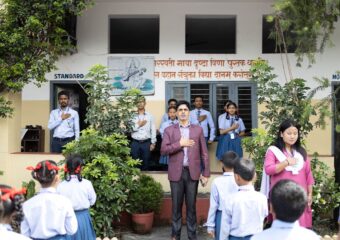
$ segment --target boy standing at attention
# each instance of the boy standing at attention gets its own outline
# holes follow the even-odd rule
[[[255,176],[255,164],[252,160],[242,159],[235,164],[234,173],[235,180],[239,188],[238,192],[225,200],[222,213],[221,228],[221,233],[220,240],[249,240],[253,235],[262,231],[264,218],[268,215],[268,205],[266,196],[261,193],[255,191],[252,182]]]
[[[236,183],[234,178],[234,174],[233,170],[236,162],[241,161],[236,153],[232,151],[228,151],[223,155],[222,160],[223,165],[222,169],[223,171],[223,175],[214,179],[211,186],[210,205],[207,222],[205,225],[207,226],[207,231],[209,235],[217,240],[220,240],[221,218],[222,214],[223,204],[226,198],[230,197],[230,196],[238,191],[238,187]]]

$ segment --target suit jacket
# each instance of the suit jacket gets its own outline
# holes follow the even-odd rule
[[[181,134],[179,124],[175,124],[165,129],[162,142],[161,149],[161,155],[169,155],[168,170],[168,179],[171,181],[178,181],[180,180],[183,168],[184,153],[184,149],[180,145]],[[199,180],[201,173],[201,158],[204,165],[204,169],[202,173],[203,176],[208,177],[210,176],[210,170],[208,154],[207,148],[206,141],[204,137],[202,128],[198,125],[194,125],[192,124],[189,129],[189,138],[195,141],[194,146],[188,148],[187,154],[188,156],[189,167],[190,175],[193,180]]]

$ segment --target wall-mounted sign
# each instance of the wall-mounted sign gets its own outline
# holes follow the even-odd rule
[[[128,89],[135,88],[140,89],[142,94],[147,95],[154,94],[155,87],[154,76],[154,57],[109,57],[108,59],[109,83],[114,87],[112,95],[121,95],[124,91]]]
[[[57,73],[55,74],[54,75],[54,79],[84,79],[85,77],[85,75],[81,73]]]
[[[340,72],[336,73],[332,75],[332,80],[340,80]]]

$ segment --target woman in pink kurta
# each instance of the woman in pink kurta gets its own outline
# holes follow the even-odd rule
[[[285,179],[289,179],[294,181],[304,188],[307,194],[308,200],[308,205],[299,220],[300,225],[307,228],[312,228],[312,212],[311,208],[312,200],[312,187],[314,183],[314,179],[311,170],[310,161],[307,156],[305,149],[301,147],[300,140],[299,126],[291,120],[286,120],[281,123],[276,141],[273,146],[277,147],[284,154],[278,158],[273,151],[272,145],[267,151],[265,158],[264,167],[266,174],[270,176],[270,189],[280,180]],[[295,170],[290,170],[296,166]]]

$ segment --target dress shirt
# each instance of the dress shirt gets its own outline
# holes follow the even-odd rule
[[[172,120],[168,120],[162,123],[159,131],[160,131],[162,138],[163,136],[164,130],[168,127],[170,126],[178,123],[178,120],[176,119]]]
[[[26,236],[33,238],[46,239],[59,235],[66,235],[64,234],[72,235],[77,232],[78,225],[76,217],[70,200],[63,196],[58,194],[57,193],[55,188],[52,187],[48,188],[42,188],[39,193],[30,199],[23,203],[23,207],[24,219],[21,224],[21,233]]]
[[[238,123],[239,125],[239,127],[232,131],[238,134],[242,132],[246,129],[242,119],[239,117],[237,121],[235,118],[235,116],[229,116],[229,119],[227,119],[227,117],[226,113],[222,114],[221,114],[218,119],[219,129],[225,129],[230,128],[233,124],[234,123]]]
[[[314,232],[306,228],[300,226],[298,221],[291,223],[278,220],[274,220],[272,224],[271,228],[267,229],[262,232],[255,235],[250,239],[253,240],[304,240],[302,239],[311,240],[320,240],[320,236],[319,236]]]
[[[161,119],[160,127],[161,129],[162,124],[167,121],[170,120],[170,119],[167,112],[165,113],[164,114]]]
[[[57,192],[62,195],[66,197],[71,201],[73,208],[75,211],[87,209],[91,206],[95,204],[96,200],[96,194],[93,187],[92,183],[88,180],[83,178],[82,181],[79,181],[76,175],[71,175],[71,178],[69,182],[65,180],[60,183],[57,188]]]
[[[132,134],[131,132],[131,137],[136,140],[142,140],[151,139],[152,144],[156,143],[156,130],[154,121],[153,117],[150,113],[146,112],[143,113],[145,114],[140,115],[136,113],[133,118],[133,125],[134,123]],[[139,128],[138,121],[142,121],[140,120],[145,120],[147,121],[145,125]]]
[[[0,239],[3,240],[31,240],[31,239],[27,237],[22,235],[15,232],[9,231],[5,228],[2,228],[0,225]]]
[[[210,112],[204,109],[198,109],[196,108],[190,112],[190,119],[196,119],[198,124],[202,127],[204,135],[204,137],[208,137],[209,136],[209,140],[212,141],[215,139],[215,127],[213,119]],[[204,121],[200,122],[199,121],[199,116],[204,116],[202,115],[206,115],[206,119]],[[210,128],[210,137],[209,134],[209,133],[208,124]]]
[[[234,193],[238,192],[238,187],[235,181],[233,172],[224,172],[223,175],[214,179],[211,186],[210,200],[210,204],[207,222],[207,223],[204,225],[208,227],[208,231],[210,231],[214,230],[215,226],[215,222],[216,212],[218,210],[222,211],[224,207],[223,206],[223,202]]]
[[[190,124],[186,125],[188,126],[184,126],[180,124],[179,124],[181,135],[181,137],[189,139],[189,134]],[[189,166],[189,162],[187,153],[188,149],[188,147],[185,147],[183,148],[184,152],[183,166]]]
[[[255,234],[261,232],[263,228],[263,222],[264,218],[268,215],[268,207],[267,200],[266,196],[261,193],[255,191],[253,185],[246,185],[242,186],[239,186],[239,191],[231,196],[230,198],[225,199],[224,208],[222,212],[221,227],[221,231],[220,240],[227,240],[229,235],[232,235],[236,237],[242,237]]]
[[[59,108],[60,109],[55,109],[51,111],[48,124],[48,129],[50,130],[54,130],[53,137],[60,138],[69,138],[75,136],[75,139],[79,139],[80,132],[79,123],[79,117],[78,112],[68,107],[63,111]],[[61,119],[62,112],[67,113],[71,115],[70,117],[64,120]]]

